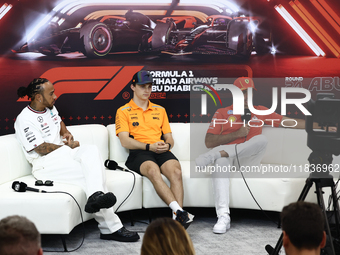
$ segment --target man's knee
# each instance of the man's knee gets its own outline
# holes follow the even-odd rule
[[[263,134],[253,137],[256,139],[256,143],[257,147],[261,149],[265,149],[267,147],[268,141],[267,137],[264,135]]]
[[[176,169],[175,167],[172,171],[172,174],[173,178],[178,180],[182,180],[182,172],[181,168],[176,167]]]
[[[162,165],[161,168],[162,173],[171,181],[182,180],[182,172],[181,167],[178,161],[168,161]]]
[[[161,179],[162,179],[160,169],[156,166],[149,166],[142,169],[141,168],[141,173],[151,180],[151,181],[156,180],[154,181]]]
[[[230,163],[230,159],[225,157],[223,157],[216,159],[215,164],[215,165],[220,166],[228,166]]]

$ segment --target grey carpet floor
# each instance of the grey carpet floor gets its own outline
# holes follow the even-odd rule
[[[217,235],[212,232],[212,228],[216,221],[215,213],[213,208],[187,208],[187,210],[196,215],[194,221],[187,230],[193,242],[195,250],[197,255],[203,255],[207,254],[212,255],[226,254],[231,255],[259,254],[263,255],[266,254],[265,247],[268,243],[274,247],[282,231],[277,226],[277,225],[266,217],[261,211],[249,210],[231,210],[231,216],[232,220],[231,225],[231,229],[225,234]],[[140,250],[144,233],[148,225],[150,215],[147,210],[139,210],[133,212],[133,218],[137,221],[131,227],[130,214],[126,213],[119,213],[120,218],[127,229],[138,232],[141,238],[138,242],[132,243],[123,243],[112,241],[108,241],[99,239],[99,231],[97,227],[97,223],[93,220],[85,222],[85,239],[83,244],[78,250],[71,252],[66,252],[63,254],[83,254],[87,255],[94,254],[131,254],[135,255],[140,254]],[[42,235],[42,245],[44,250],[44,254],[62,254],[58,251],[63,251],[61,239],[56,235]],[[77,248],[81,243],[84,229],[82,225],[78,225],[70,234],[65,237],[68,248],[70,250]],[[163,217],[169,217],[170,212],[169,209],[154,209],[152,212],[152,218]],[[270,218],[274,221],[278,220],[278,213],[267,213]],[[283,249],[280,254],[284,254]]]

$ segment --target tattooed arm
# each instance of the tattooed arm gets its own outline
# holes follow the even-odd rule
[[[46,155],[55,150],[61,147],[63,145],[58,145],[51,143],[45,143],[45,142],[43,143],[34,149],[38,154],[42,156]],[[70,139],[66,145],[70,147],[71,149],[75,148],[79,146],[79,142],[77,141],[70,141]]]
[[[44,143],[46,142],[43,143],[34,149],[38,154],[42,156],[46,155],[55,150],[61,147],[63,145],[57,145],[50,143]]]

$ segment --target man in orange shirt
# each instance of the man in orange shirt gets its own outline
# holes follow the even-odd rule
[[[164,108],[149,101],[153,82],[151,74],[146,71],[140,71],[133,76],[131,87],[133,94],[133,99],[128,103],[118,109],[116,115],[116,133],[120,140],[122,146],[130,150],[129,156],[126,162],[126,166],[130,169],[138,173],[147,177],[152,183],[157,193],[160,197],[173,211],[173,218],[180,222],[186,229],[192,221],[194,216],[182,209],[183,203],[183,188],[181,167],[177,159],[170,150],[174,146],[174,142],[166,112]],[[165,175],[170,182],[170,189],[163,180],[161,174]]]
[[[267,143],[267,139],[262,133],[262,129],[263,123],[277,127],[281,125],[281,121],[288,118],[280,115],[275,112],[269,115],[257,115],[249,112],[251,123],[251,127],[248,125],[240,125],[243,121],[240,115],[233,114],[233,106],[219,109],[215,112],[205,138],[205,143],[208,148],[213,148],[208,152],[201,155],[195,160],[196,166],[203,167],[208,165],[214,163],[217,169],[221,166],[225,166],[229,167],[237,164],[238,158],[242,165],[259,165],[264,155]],[[215,200],[215,206],[218,219],[217,223],[214,225],[213,232],[219,234],[225,233],[230,227],[229,192],[229,173],[223,173],[223,177],[215,172],[212,176]],[[254,84],[252,79],[247,77],[241,77],[235,80],[234,85],[241,89],[244,94],[244,107],[248,110],[247,97],[247,88],[254,88]],[[304,128],[305,124],[304,120],[295,119],[297,125],[293,128]],[[216,124],[215,119],[227,120],[226,124]],[[263,106],[253,106],[258,110],[268,110]],[[289,120],[285,122],[288,126],[292,125]]]

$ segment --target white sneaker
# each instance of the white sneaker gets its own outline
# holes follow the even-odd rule
[[[219,215],[217,223],[215,224],[213,228],[213,232],[217,234],[221,234],[226,233],[227,230],[230,229],[230,218],[229,214],[224,214],[220,216]]]
[[[214,163],[215,159],[215,157],[214,153],[210,152],[206,152],[208,153],[202,154],[198,157],[195,160],[196,166],[200,167],[201,168],[208,165],[212,163]]]

